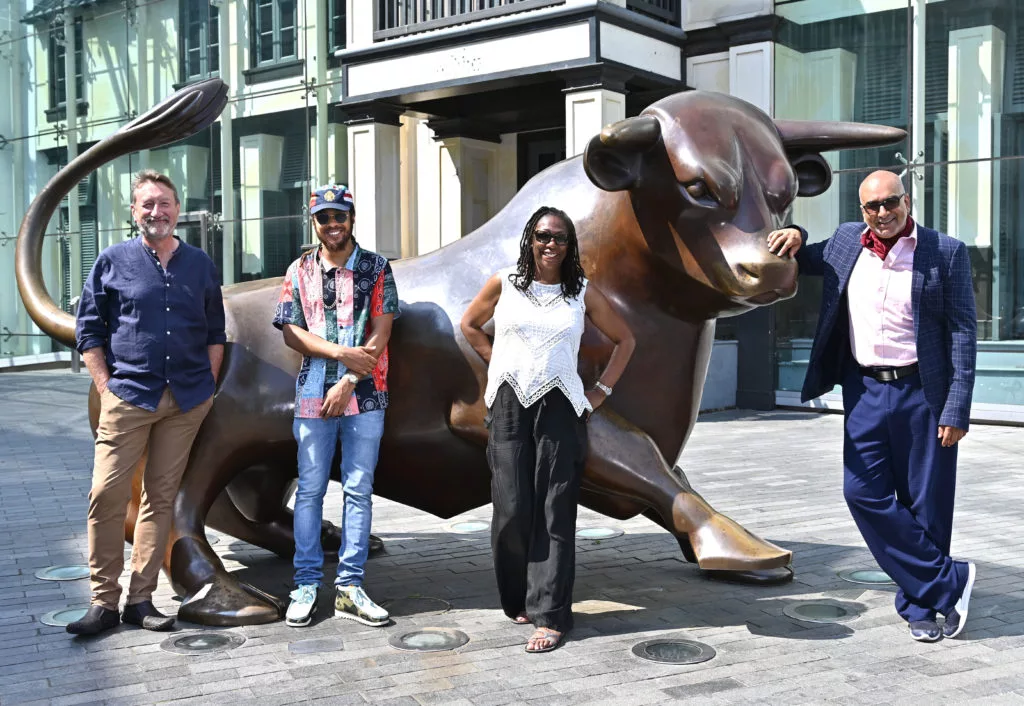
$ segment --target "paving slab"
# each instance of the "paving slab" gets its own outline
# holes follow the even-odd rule
[[[794,552],[795,581],[780,586],[755,586],[711,580],[683,558],[673,537],[643,516],[620,522],[581,508],[579,527],[612,527],[624,533],[614,538],[577,541],[576,628],[562,648],[546,655],[527,655],[523,648],[531,629],[513,624],[501,613],[494,586],[488,534],[453,534],[453,522],[491,519],[489,505],[447,520],[375,497],[373,528],[387,550],[368,562],[366,588],[377,601],[430,597],[446,600],[451,609],[439,613],[422,600],[405,603],[390,627],[375,629],[330,617],[330,596],[324,591],[321,617],[305,629],[276,624],[234,628],[247,642],[232,651],[202,657],[169,654],[158,647],[167,635],[121,627],[97,640],[75,639],[38,621],[46,612],[82,605],[88,600],[88,581],[44,582],[33,575],[46,566],[86,563],[85,517],[92,461],[92,441],[87,422],[88,376],[64,371],[0,374],[0,704],[292,704],[490,704],[545,703],[643,704],[697,701],[707,704],[902,703],[1024,703],[1024,556],[1021,550],[1024,428],[975,425],[961,445],[953,553],[978,562],[979,572],[968,625],[961,638],[928,645],[913,642],[893,609],[894,587],[855,585],[838,578],[841,570],[876,567],[846,510],[842,495],[842,417],[797,411],[754,412],[735,410],[702,415],[678,463],[694,486],[711,503],[752,531]],[[214,549],[228,568],[268,592],[284,597],[291,586],[291,564],[260,548],[220,534]],[[670,637],[698,640],[716,649],[716,658],[694,666],[644,662],[630,651],[640,641]],[[397,651],[388,644],[390,634],[420,627],[455,627],[470,636],[470,643],[454,651],[423,654]],[[818,600],[855,607],[858,617],[841,624],[802,623],[782,612],[796,602]],[[164,576],[153,601],[162,609],[174,613],[179,601]],[[333,482],[325,506],[325,518],[340,523],[341,491]],[[289,651],[291,643],[321,639],[329,651]],[[182,622],[178,630],[205,629]]]

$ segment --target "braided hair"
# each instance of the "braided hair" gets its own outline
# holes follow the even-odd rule
[[[517,263],[517,272],[510,275],[509,279],[518,290],[526,292],[534,280],[536,267],[532,248],[534,231],[539,220],[545,216],[551,215],[560,219],[565,226],[568,238],[566,255],[560,266],[560,275],[562,296],[567,299],[577,297],[582,290],[585,274],[580,261],[578,242],[574,223],[565,212],[553,207],[543,206],[533,213],[525,226],[521,240],[519,257]]]

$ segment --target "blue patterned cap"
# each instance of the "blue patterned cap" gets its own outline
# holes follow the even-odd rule
[[[345,185],[331,184],[318,187],[312,192],[309,202],[309,213],[313,214],[326,209],[335,209],[349,211],[354,208],[354,200],[351,192]]]

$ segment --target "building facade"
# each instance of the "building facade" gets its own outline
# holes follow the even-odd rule
[[[90,177],[56,214],[44,246],[44,269],[51,292],[69,310],[99,249],[133,234],[127,206],[130,175],[144,166],[167,171],[182,190],[182,237],[210,252],[226,283],[278,276],[310,238],[305,196],[314,182],[347,181],[358,199],[358,240],[392,258],[420,255],[463,237],[494,215],[529,178],[554,162],[576,154],[603,125],[634,114],[664,95],[689,88],[730,92],[781,118],[855,120],[901,126],[911,135],[904,145],[827,156],[838,174],[828,194],[796,204],[793,219],[825,239],[839,221],[857,219],[857,183],[874,167],[906,169],[918,219],[968,242],[975,270],[981,355],[976,399],[979,418],[1024,422],[1024,217],[1021,207],[1024,99],[1024,8],[993,0],[278,0],[12,0],[0,9],[0,90],[12,98],[0,108],[0,174],[11,174],[0,185],[0,356],[13,363],[65,355],[34,327],[22,308],[13,279],[14,236],[26,207],[56,169],[187,82],[220,75],[230,86],[229,105],[213,127],[178,144],[123,157]],[[815,283],[808,281],[794,300],[720,323],[739,406],[795,405],[817,313]]]

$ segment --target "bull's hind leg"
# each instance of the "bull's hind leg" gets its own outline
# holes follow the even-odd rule
[[[683,546],[689,545],[698,564],[703,570],[754,571],[786,567],[791,561],[791,553],[754,535],[732,520],[718,512],[691,488],[684,475],[669,466],[652,440],[642,431],[612,412],[601,409],[588,422],[589,446],[583,483],[587,489],[635,500],[652,509]]]

